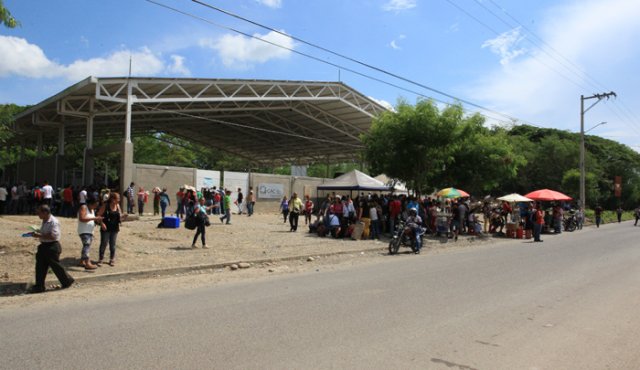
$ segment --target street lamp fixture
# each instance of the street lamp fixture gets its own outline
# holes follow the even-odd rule
[[[584,130],[584,134],[585,134],[602,125],[604,125],[608,122],[604,121],[602,122],[601,122],[596,125],[585,131]]]

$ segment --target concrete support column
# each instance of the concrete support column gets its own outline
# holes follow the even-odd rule
[[[36,156],[33,160],[33,173],[32,184],[36,182],[37,181],[37,177],[39,160],[42,156],[43,146],[43,135],[40,131],[37,136],[36,152]]]
[[[87,119],[86,138],[86,143],[84,152],[83,171],[83,185],[92,185],[94,177],[94,161],[92,152],[93,148],[94,115],[90,114]]]
[[[119,191],[121,193],[128,187],[131,182],[133,178],[133,159],[134,147],[132,142],[124,142],[122,145],[122,151],[120,171],[120,187]]]
[[[64,173],[65,169],[64,165],[65,141],[65,135],[64,120],[60,126],[58,132],[58,137],[57,154],[55,158],[55,176],[53,180],[54,186],[56,188],[64,186]]]
[[[132,108],[133,100],[132,89],[132,85],[129,80],[127,88],[127,103],[126,110],[125,133],[125,143],[131,143],[131,138]]]
[[[64,156],[65,152],[65,131],[64,124],[61,124],[58,131],[58,148],[57,146],[58,151],[58,155],[63,156]]]

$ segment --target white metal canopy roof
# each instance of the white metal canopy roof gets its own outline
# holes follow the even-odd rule
[[[100,139],[163,132],[260,162],[299,163],[321,160],[339,160],[356,159],[357,150],[361,147],[360,135],[368,130],[374,117],[386,109],[382,106],[341,82],[164,78],[105,78],[89,77],[34,106],[16,117],[15,129],[20,138],[35,141],[36,133],[42,133],[42,143],[57,143],[62,129],[65,140],[86,139],[90,132],[98,145]],[[127,106],[131,107],[131,127],[127,132]],[[90,117],[93,123],[91,130],[87,129]]]

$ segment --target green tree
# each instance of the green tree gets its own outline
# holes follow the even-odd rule
[[[3,1],[4,0],[0,0],[0,25],[4,25],[9,28],[14,28],[20,25],[19,21],[16,20],[12,15],[8,9],[4,6]]]
[[[29,107],[24,106],[20,106],[13,104],[8,104],[4,105],[0,104],[0,145],[3,149],[0,152],[0,168],[4,168],[6,165],[14,163],[18,160],[19,152],[19,147],[10,143],[14,136],[14,133],[12,129],[13,117]],[[31,151],[27,151],[27,155],[31,153]],[[4,149],[8,148],[8,150]]]
[[[561,187],[563,192],[575,199],[579,199],[580,179],[580,170],[574,168],[566,171],[562,178]],[[602,197],[599,189],[598,180],[595,174],[591,172],[587,172],[585,178],[585,183],[586,197],[591,204],[598,202]]]
[[[364,156],[374,172],[383,173],[392,178],[400,179],[406,183],[409,188],[419,191],[423,191],[440,179],[440,175],[451,161],[452,148],[456,144],[454,138],[459,116],[453,107],[441,113],[432,101],[424,100],[413,106],[401,100],[397,106],[395,112],[385,112],[373,121],[370,131],[362,137],[365,147]]]
[[[382,173],[405,182],[410,189],[429,192],[441,187],[454,186],[479,193],[496,189],[503,180],[512,178],[516,175],[518,167],[525,163],[524,157],[516,153],[505,132],[497,130],[491,131],[484,126],[484,119],[479,115],[465,116],[461,105],[452,105],[440,111],[432,101],[424,100],[412,106],[402,101],[398,104],[396,112],[386,112],[374,120],[370,132],[363,136],[365,158],[374,172]]]

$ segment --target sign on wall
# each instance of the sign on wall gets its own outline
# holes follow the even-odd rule
[[[284,185],[282,184],[264,183],[260,183],[258,187],[258,198],[269,199],[278,199],[284,197]]]
[[[195,185],[198,190],[204,187],[209,188],[216,187],[220,187],[220,171],[202,170],[198,170],[196,175],[197,179]]]

